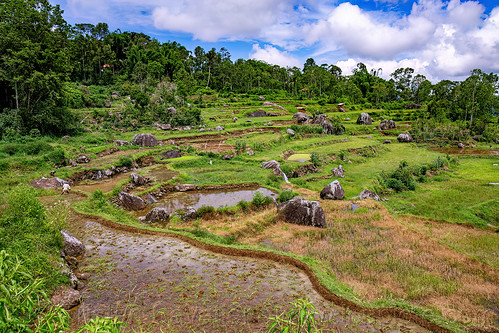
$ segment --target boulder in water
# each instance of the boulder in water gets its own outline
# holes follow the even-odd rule
[[[78,239],[70,233],[64,230],[61,230],[61,235],[63,236],[63,240],[64,244],[63,252],[65,256],[78,257],[84,254],[85,252],[85,247],[83,243]]]
[[[81,301],[81,296],[80,292],[66,285],[57,287],[55,291],[51,297],[51,301],[54,305],[59,306],[66,310],[68,310],[79,304]]]

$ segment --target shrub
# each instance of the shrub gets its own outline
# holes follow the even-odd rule
[[[276,199],[278,203],[280,203],[288,201],[299,195],[299,194],[294,192],[290,190],[285,190],[281,192]]]
[[[132,168],[133,164],[133,160],[131,156],[121,156],[118,162],[116,163],[116,167],[123,167]]]
[[[197,210],[198,216],[202,216],[213,213],[215,210],[215,208],[211,206],[207,206],[203,205]]]
[[[60,219],[51,219],[47,213],[46,209],[40,202],[36,196],[36,190],[28,185],[20,185],[12,190],[7,196],[8,205],[0,219],[0,248],[5,250],[9,253],[18,257],[35,278],[47,278],[47,283],[51,285],[68,281],[65,277],[61,276],[54,262],[59,261],[59,251],[62,246],[62,237],[60,233],[62,226],[65,221],[63,215]]]
[[[237,206],[241,208],[242,211],[247,211],[249,209],[250,205],[250,203],[246,201],[242,200],[237,203]]]
[[[258,207],[266,205],[272,202],[272,199],[263,195],[260,191],[255,191],[253,194],[253,199],[251,202],[254,206]]]
[[[55,164],[60,164],[64,165],[65,163],[66,157],[66,153],[64,149],[60,148],[57,149],[52,151],[45,155],[45,159]]]
[[[310,161],[315,167],[319,167],[322,166],[322,161],[319,154],[316,152],[312,152],[311,154]]]
[[[106,205],[106,202],[104,194],[102,190],[101,189],[97,189],[92,193],[92,197],[91,198],[96,208],[100,209]]]

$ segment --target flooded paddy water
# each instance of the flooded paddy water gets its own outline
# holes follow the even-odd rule
[[[94,221],[86,219],[72,220],[71,231],[86,244],[87,254],[79,270],[91,273],[87,286],[82,288],[83,302],[71,312],[73,330],[96,316],[116,316],[127,324],[124,332],[133,331],[157,332],[161,331],[251,332],[264,331],[268,324],[268,318],[290,309],[289,303],[298,298],[308,298],[316,307],[320,314],[316,320],[326,331],[347,332],[385,332],[392,329],[404,332],[427,332],[416,325],[392,318],[376,319],[327,303],[313,288],[306,276],[296,268],[262,260],[226,256],[201,250],[181,241],[166,237],[128,233],[106,228]]]
[[[267,188],[259,188],[255,189],[245,189],[223,190],[199,191],[177,192],[171,193],[159,199],[155,206],[166,206],[170,212],[174,212],[176,210],[191,207],[197,210],[198,209],[204,206],[210,206],[216,208],[229,207],[236,206],[241,201],[251,201],[254,195],[257,191],[267,197],[275,197],[278,195]],[[151,206],[143,210],[132,212],[135,216],[141,216],[146,214],[151,208]]]

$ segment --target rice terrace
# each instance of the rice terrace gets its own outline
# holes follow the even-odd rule
[[[177,41],[161,41],[142,32],[112,31],[107,23],[74,23],[74,12],[62,13],[66,1],[16,0],[0,2],[0,332],[499,332],[499,69],[480,61],[464,75],[439,76],[427,68],[397,67],[390,73],[358,61],[350,74],[335,64],[321,64],[308,56],[303,66],[279,65],[256,58],[232,58],[227,47],[190,50]],[[480,4],[455,0],[441,3],[441,10]],[[481,16],[482,32],[499,12],[497,7]],[[186,27],[170,30],[193,33],[196,39],[212,41],[210,36],[188,31]],[[331,9],[333,14],[347,6],[361,8],[346,1]],[[414,1],[414,8],[425,8],[425,1]],[[188,12],[190,0],[181,5]],[[431,80],[421,73],[433,73]]]

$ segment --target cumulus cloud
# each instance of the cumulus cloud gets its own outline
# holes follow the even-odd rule
[[[341,4],[332,10],[327,19],[323,20],[311,25],[307,30],[311,37],[307,38],[309,43],[319,42],[322,46],[324,51],[331,51],[327,45],[344,48],[347,53],[362,56],[368,56],[374,58],[390,58],[402,52],[418,49],[424,46],[431,37],[435,29],[435,25],[425,17],[409,16],[392,23],[378,22],[375,17],[364,11],[358,6],[347,2]]]
[[[260,60],[272,64],[279,65],[283,67],[301,67],[299,60],[291,55],[285,51],[281,51],[274,47],[270,45],[264,45],[263,49],[258,44],[254,44],[251,52],[249,56],[252,59]]]
[[[261,0],[226,0],[222,1],[216,0],[185,0],[183,1],[165,1],[165,4],[154,9],[152,16],[154,24],[156,28],[183,32],[193,34],[194,38],[206,41],[216,41],[222,38],[232,40],[251,38],[260,35],[260,31],[265,28],[274,24],[279,18],[280,12],[285,8],[286,2]]]

